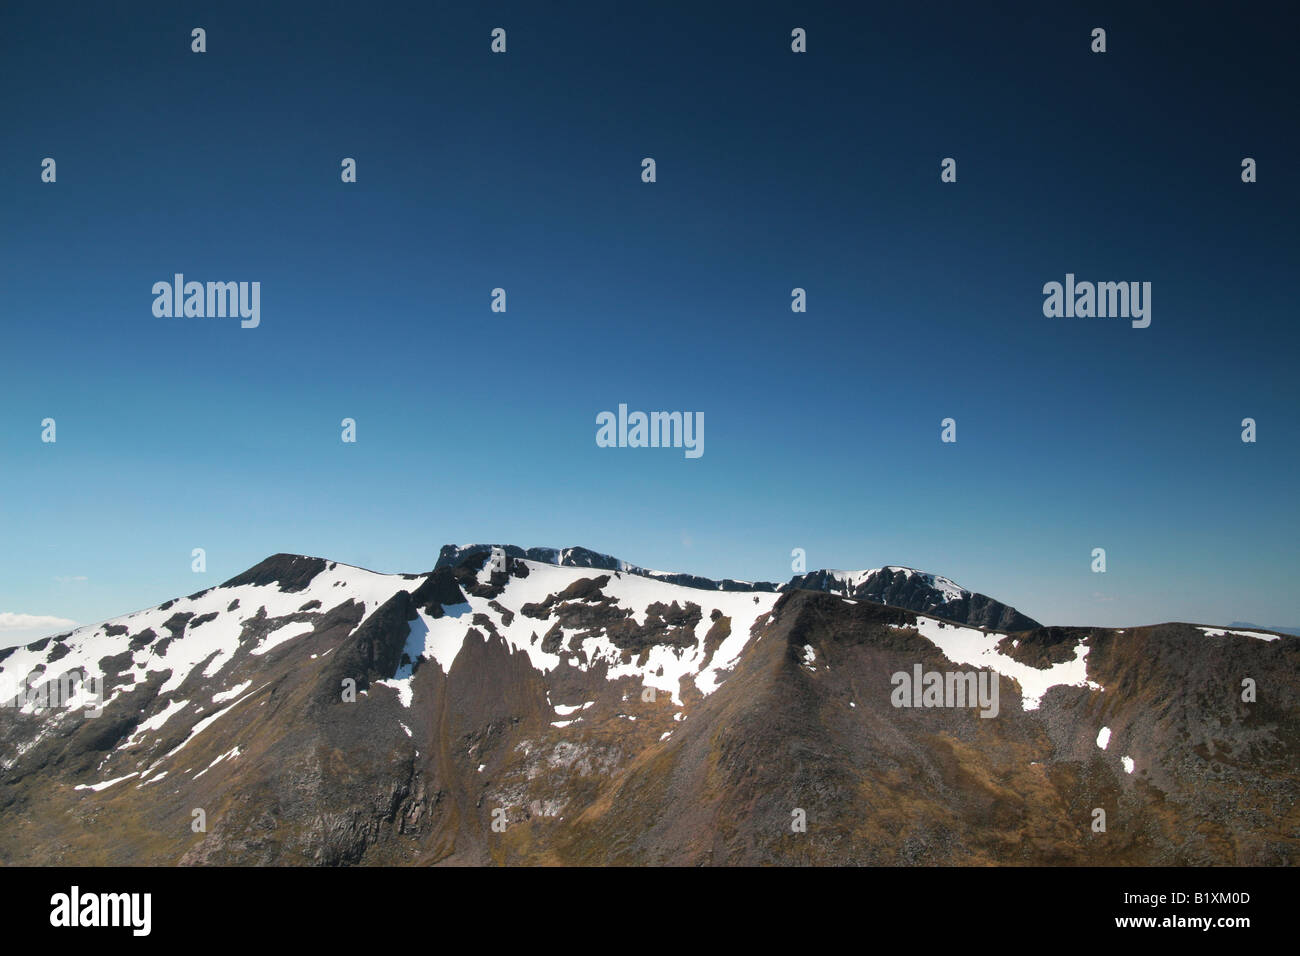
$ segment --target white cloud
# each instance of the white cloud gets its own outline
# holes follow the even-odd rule
[[[47,629],[51,630],[76,626],[76,622],[71,620],[53,616],[22,614],[7,612],[0,612],[0,631]]]

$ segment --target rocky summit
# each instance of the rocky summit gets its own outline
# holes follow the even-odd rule
[[[778,586],[645,570],[592,550],[476,545],[444,548],[433,571],[385,575],[309,556],[277,554],[216,588],[0,654],[0,864],[252,864],[1083,865],[1292,864],[1300,862],[1300,637],[1178,623],[1121,629],[1040,625],[1012,608],[936,575],[905,568],[811,572]]]

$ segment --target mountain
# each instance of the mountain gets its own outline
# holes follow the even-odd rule
[[[749,582],[730,579],[717,580],[686,574],[648,570],[607,555],[581,548],[535,548],[524,550],[512,545],[469,544],[460,546],[447,545],[442,548],[436,568],[453,566],[468,557],[489,554],[495,547],[511,557],[568,567],[580,567],[624,572],[697,589],[735,591],[781,592],[797,589],[816,590],[928,613],[946,620],[1009,631],[1042,627],[1038,622],[985,595],[965,590],[946,578],[904,567],[889,567],[860,571],[823,570],[795,576],[783,585],[766,582]]]
[[[0,864],[783,864],[1279,865],[1300,862],[1300,639],[1257,630],[1233,631],[1181,623],[1126,629],[1039,627],[1007,633],[869,599],[928,600],[978,616],[986,609],[948,581],[901,569],[820,573],[775,589],[685,585],[580,548],[530,554],[515,548],[495,568],[487,546],[447,550],[426,574],[381,574],[309,556],[276,554],[222,585],[136,613],[0,653],[0,684],[21,697],[0,711]]]

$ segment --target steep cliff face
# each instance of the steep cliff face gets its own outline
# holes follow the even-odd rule
[[[279,554],[215,589],[10,652],[0,657],[0,686],[27,699],[0,710],[0,863],[327,864],[1287,864],[1300,860],[1300,701],[1297,696],[1300,639],[1259,631],[1226,632],[1181,623],[1126,630],[1054,627],[1003,633],[861,598],[864,589],[901,602],[949,584],[886,568],[879,585],[829,575],[815,590],[691,588],[632,570],[508,557],[503,570],[478,549],[420,575],[382,575],[317,559]],[[100,689],[70,676],[104,677]]]

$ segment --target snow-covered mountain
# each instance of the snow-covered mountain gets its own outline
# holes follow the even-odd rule
[[[582,548],[531,548],[526,550],[510,545],[468,544],[459,546],[447,545],[441,550],[437,567],[452,566],[469,556],[489,553],[495,548],[512,557],[562,566],[621,571],[698,589],[733,591],[759,591],[782,592],[795,589],[818,590],[927,613],[948,620],[1007,631],[1033,629],[1041,626],[1038,622],[983,594],[966,590],[947,578],[909,568],[894,566],[858,571],[821,570],[795,576],[781,586],[770,582],[750,582],[731,579],[715,580],[695,575],[648,570],[608,555]]]
[[[0,686],[10,705],[0,709],[0,863],[699,863],[1294,862],[1300,844],[1297,757],[1299,639],[1258,631],[1231,631],[1180,624],[1123,630],[1038,627],[1008,633],[881,603],[874,596],[981,615],[991,606],[943,578],[903,568],[817,573],[780,587],[713,581],[699,587],[583,549],[505,549],[505,561],[490,561],[491,546],[447,547],[431,572],[386,575],[303,555],[275,555],[218,587],[0,654]],[[991,706],[934,706],[898,693],[898,676],[979,671],[997,692]],[[1102,807],[1112,821],[1104,837],[1091,831],[1091,809]],[[1243,676],[1260,688],[1257,703],[1240,699]],[[790,830],[796,809],[807,819],[806,831]]]

